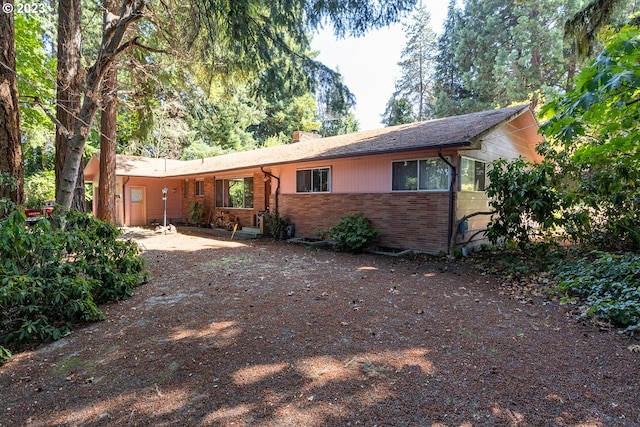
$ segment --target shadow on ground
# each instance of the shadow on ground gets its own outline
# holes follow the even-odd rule
[[[515,299],[501,293],[497,278],[480,275],[467,265],[437,260],[403,260],[371,255],[346,255],[268,241],[234,242],[193,234],[145,236],[143,243],[152,278],[132,299],[104,307],[108,320],[81,328],[65,339],[20,355],[0,369],[0,425],[55,425],[252,426],[543,426],[631,426],[640,424],[640,403],[637,388],[640,371],[637,355],[626,350],[627,338],[576,323],[557,303],[539,298]]]

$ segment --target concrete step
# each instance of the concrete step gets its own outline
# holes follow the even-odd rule
[[[260,234],[260,229],[256,227],[242,227],[240,231],[250,233]]]
[[[249,227],[243,227],[243,228],[235,232],[234,238],[238,238],[243,239],[241,238],[250,239],[254,239],[262,236],[259,228]]]

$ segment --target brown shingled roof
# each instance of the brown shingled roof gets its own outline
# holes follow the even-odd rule
[[[528,106],[519,106],[479,112],[420,122],[300,142],[286,145],[234,153],[208,158],[189,161],[167,161],[167,171],[164,170],[164,160],[118,156],[118,175],[157,176],[182,176],[304,161],[318,160],[434,148],[461,147],[470,145],[478,138],[500,125],[518,116],[528,110]]]

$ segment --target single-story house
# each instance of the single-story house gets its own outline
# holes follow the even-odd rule
[[[380,233],[378,245],[391,248],[415,250],[430,253],[445,251],[456,220],[467,214],[488,209],[488,199],[484,190],[487,184],[487,163],[495,159],[523,157],[531,161],[541,160],[535,149],[542,140],[535,116],[527,105],[504,108],[324,138],[297,132],[292,144],[233,153],[209,158],[186,161],[117,156],[117,193],[118,224],[129,226],[163,222],[162,187],[168,188],[166,204],[167,218],[172,222],[188,222],[190,202],[199,202],[204,205],[206,222],[221,214],[233,215],[242,227],[256,227],[257,215],[267,210],[275,211],[295,224],[296,236],[314,238],[318,230],[325,230],[338,222],[341,216],[362,211]],[[85,180],[94,182],[94,198],[99,184],[99,156],[94,156],[85,168]],[[477,216],[469,220],[465,233],[471,233],[486,226],[487,217]]]

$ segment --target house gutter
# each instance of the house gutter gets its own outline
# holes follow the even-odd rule
[[[457,171],[455,166],[445,158],[442,154],[442,150],[440,147],[438,150],[438,157],[444,161],[451,169],[452,173],[452,177],[449,189],[449,207],[448,228],[447,251],[447,255],[451,255],[450,250],[450,245],[451,237],[453,232],[454,212],[454,191],[455,185],[457,178]]]
[[[264,170],[264,166],[261,166],[260,169],[262,173],[268,176],[277,180],[277,185],[275,193],[275,213],[279,212],[278,207],[278,200],[280,185],[280,178]]]
[[[126,181],[123,182],[122,196],[123,216],[123,226],[126,226],[126,185],[132,177],[128,176],[126,177]]]

